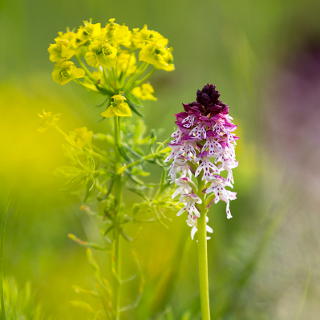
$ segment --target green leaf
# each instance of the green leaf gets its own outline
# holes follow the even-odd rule
[[[143,117],[143,115],[139,112],[137,108],[142,107],[140,106],[135,105],[132,101],[128,99],[127,102],[131,110],[140,117],[144,118]]]
[[[137,178],[137,177],[133,175],[128,172],[127,171],[127,176],[128,176],[130,180],[139,185],[145,186],[144,185],[146,184],[141,180]]]
[[[122,145],[121,147],[118,147],[119,152],[122,157],[127,161],[129,162],[133,160],[128,156],[128,155],[125,149],[125,147],[124,149]]]
[[[148,176],[151,174],[148,172],[143,170],[142,168],[138,167],[133,167],[132,171],[131,169],[131,174],[134,175],[138,175],[144,177]]]
[[[139,153],[134,150],[130,147],[128,145],[124,144],[123,147],[129,152],[136,157],[140,159],[144,156],[143,155],[142,153]]]
[[[130,187],[127,189],[134,193],[138,195],[144,199],[145,200],[147,200],[147,198],[144,191],[143,190],[132,187]]]
[[[103,251],[107,249],[106,247],[102,247],[101,245],[91,242],[89,242],[82,240],[75,235],[70,233],[68,234],[68,238],[80,245],[84,247],[98,250],[102,250]]]
[[[72,300],[71,302],[70,300],[70,304],[74,306],[75,307],[80,308],[91,313],[94,313],[94,309],[87,303],[83,301],[76,300]]]

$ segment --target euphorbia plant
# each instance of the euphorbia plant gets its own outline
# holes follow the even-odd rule
[[[84,204],[81,207],[84,211],[95,218],[101,232],[100,242],[83,241],[71,233],[70,238],[88,248],[88,259],[96,271],[97,287],[94,291],[77,289],[77,292],[86,292],[98,297],[98,307],[90,305],[87,301],[77,301],[73,304],[84,307],[95,315],[95,319],[120,319],[121,311],[129,309],[121,304],[121,286],[123,282],[121,272],[121,244],[123,240],[131,241],[126,226],[130,223],[139,223],[151,219],[156,215],[161,218],[166,210],[179,207],[177,202],[171,199],[166,176],[164,160],[169,150],[164,143],[158,143],[154,132],[146,134],[145,125],[140,117],[142,100],[156,100],[152,85],[146,81],[157,68],[167,71],[174,70],[172,51],[168,46],[168,40],[159,33],[145,27],[130,29],[124,25],[117,24],[113,18],[105,25],[86,21],[77,29],[59,33],[55,41],[49,48],[50,60],[56,64],[52,73],[53,80],[62,85],[72,81],[88,89],[96,92],[104,97],[104,109],[100,114],[102,118],[109,119],[106,127],[112,127],[112,131],[105,133],[94,133],[85,127],[76,129],[68,133],[62,130],[58,124],[58,117],[48,112],[44,112],[40,115],[44,122],[44,127],[49,125],[57,129],[66,139],[66,152],[70,163],[61,170],[73,186],[82,190]],[[104,276],[90,249],[107,250],[112,248],[109,260],[111,267],[108,276]],[[145,167],[146,163],[156,163],[164,169],[159,183],[146,183],[142,179],[149,174]],[[130,193],[138,196],[127,198]]]

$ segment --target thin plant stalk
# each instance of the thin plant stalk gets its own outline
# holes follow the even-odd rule
[[[120,320],[121,289],[121,263],[120,232],[118,223],[117,226],[114,230],[113,253],[113,257],[114,283],[114,302],[115,320]],[[120,207],[122,195],[122,178],[119,173],[115,178],[114,192],[115,202],[115,214],[116,220],[120,220],[121,208]],[[120,147],[120,121],[119,117],[114,117],[114,149],[116,156],[116,163],[117,165],[121,162]]]
[[[210,320],[210,309],[209,290],[208,267],[207,244],[206,218],[207,214],[207,210],[203,210],[201,213],[201,217],[198,220],[198,256],[199,278],[200,296],[201,304],[201,308],[202,320]]]
[[[3,214],[1,214],[0,219],[0,295],[1,311],[0,318],[1,320],[5,320],[6,319],[6,315],[4,297],[3,285],[4,275],[4,251],[3,253],[4,248],[4,244],[6,228],[8,214],[10,203],[8,202],[7,206],[4,210]]]
[[[6,320],[7,318],[6,308],[5,304],[4,287],[3,289],[5,275],[4,250],[4,245],[6,234],[7,225],[9,217],[10,212],[14,206],[15,204],[10,195],[9,196],[6,206],[0,216],[0,303],[1,309],[0,316],[0,320]]]
[[[207,241],[207,216],[208,210],[206,207],[206,196],[202,191],[205,184],[202,178],[202,174],[197,178],[198,186],[198,195],[202,202],[199,206],[200,218],[199,216],[198,223],[198,262],[199,282],[200,296],[201,308],[202,320],[210,320],[210,306],[209,289],[208,266]]]
[[[113,258],[115,278],[114,285],[114,302],[115,316],[115,320],[119,320],[120,318],[120,310],[121,306],[120,305],[121,301],[120,296],[121,298],[121,281],[120,277],[121,269],[121,263],[120,242],[120,235],[118,230],[115,230],[115,237],[113,245],[114,246],[113,253],[114,251],[114,256]]]

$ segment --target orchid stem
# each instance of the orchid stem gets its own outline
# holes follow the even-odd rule
[[[201,304],[201,308],[202,320],[210,320],[210,309],[209,290],[208,267],[207,245],[207,241],[206,220],[207,211],[204,207],[204,210],[202,210],[200,218],[198,220],[198,256],[199,278],[200,296]]]
[[[200,296],[201,308],[202,320],[210,320],[210,307],[209,290],[208,267],[207,242],[207,229],[206,231],[207,223],[207,216],[208,210],[206,204],[207,200],[206,195],[202,192],[206,185],[205,181],[203,179],[203,172],[197,177],[198,187],[198,195],[201,200],[201,203],[198,207],[200,214],[200,216],[197,221],[198,233],[198,262],[199,282]]]

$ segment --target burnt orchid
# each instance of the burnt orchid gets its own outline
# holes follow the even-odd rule
[[[232,123],[233,118],[229,115],[229,107],[219,99],[220,95],[215,86],[211,84],[207,84],[202,89],[197,91],[196,101],[188,104],[183,104],[184,112],[176,114],[176,124],[178,128],[172,135],[172,139],[170,143],[171,153],[166,161],[171,161],[169,172],[171,182],[176,184],[177,188],[173,195],[173,198],[180,196],[180,200],[184,207],[177,213],[180,215],[186,212],[188,214],[187,223],[192,228],[191,235],[193,238],[197,230],[197,221],[201,214],[195,205],[204,203],[206,209],[210,208],[214,203],[218,203],[220,200],[226,202],[226,214],[228,219],[232,218],[230,207],[230,201],[236,199],[236,193],[226,188],[233,188],[234,179],[232,170],[238,166],[235,155],[235,147],[238,137],[232,132],[238,127]],[[213,229],[207,225],[207,232],[212,233]]]
[[[187,214],[187,225],[191,227],[191,236],[193,240],[197,232],[200,295],[202,320],[210,320],[209,288],[207,248],[208,233],[213,233],[213,229],[208,224],[209,219],[207,215],[209,207],[221,200],[226,203],[226,214],[228,219],[232,217],[230,209],[230,201],[236,199],[236,193],[227,188],[233,188],[234,181],[232,170],[238,166],[235,155],[235,147],[238,137],[233,133],[237,126],[232,123],[233,118],[229,114],[229,107],[220,100],[220,95],[215,85],[207,84],[202,89],[197,91],[196,101],[188,104],[183,104],[184,111],[176,114],[176,121],[177,129],[173,132],[170,144],[171,153],[165,161],[171,161],[169,175],[171,182],[176,185],[176,189],[172,196],[174,198],[178,197],[183,207],[176,215]]]

